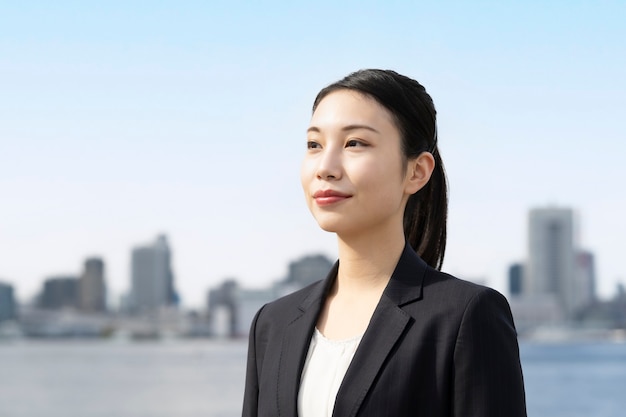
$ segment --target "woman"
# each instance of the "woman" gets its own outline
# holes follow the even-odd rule
[[[264,306],[256,315],[251,328],[243,416],[297,416],[301,417],[342,416],[483,416],[514,417],[526,415],[523,383],[516,334],[507,300],[496,291],[457,279],[440,271],[446,242],[447,190],[445,175],[437,144],[436,114],[432,100],[420,83],[392,71],[360,70],[321,90],[314,102],[301,178],[308,207],[322,229],[337,235],[339,259],[325,280]]]

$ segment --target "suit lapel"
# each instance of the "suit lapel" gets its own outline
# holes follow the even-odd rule
[[[277,394],[278,410],[279,416],[285,416],[290,417],[297,416],[297,400],[302,371],[312,335],[326,293],[333,283],[337,275],[338,263],[336,263],[329,273],[326,279],[315,286],[298,308],[298,312],[287,326],[283,339],[279,361]]]
[[[336,398],[333,416],[350,417],[355,416],[389,354],[402,335],[406,327],[412,319],[400,306],[420,299],[422,295],[422,282],[427,266],[415,253],[411,247],[407,244],[378,305],[375,310],[365,333],[343,380]]]

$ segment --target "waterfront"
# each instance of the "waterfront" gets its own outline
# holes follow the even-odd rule
[[[579,342],[576,343],[540,344],[521,343],[521,354],[527,398],[528,417],[622,417],[626,408],[626,343],[592,342]]]
[[[141,342],[86,340],[20,340],[0,344],[0,416],[6,417],[226,417],[239,415],[245,369],[246,341],[177,340]],[[623,393],[626,382],[626,343],[595,342],[547,344],[522,342],[521,351],[527,391],[528,413],[529,417],[621,417],[626,407],[626,397]]]
[[[239,415],[244,377],[246,342],[184,341],[109,342],[95,341],[29,341],[0,345],[0,417],[227,417]]]

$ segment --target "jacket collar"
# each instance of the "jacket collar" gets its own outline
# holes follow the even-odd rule
[[[400,337],[410,320],[410,316],[401,309],[402,306],[421,299],[424,276],[428,268],[426,264],[407,243],[378,304],[341,385],[337,396],[333,416],[355,416],[361,404],[389,353]],[[284,334],[278,374],[278,410],[280,416],[297,416],[297,400],[302,371],[313,331],[325,299],[336,279],[339,265],[337,261],[331,270],[325,280],[314,286],[308,295],[299,306],[299,312],[289,324]]]
[[[407,242],[399,260],[388,284],[384,291],[383,296],[387,297],[390,301],[398,306],[402,306],[408,303],[421,299],[422,295],[424,276],[429,267],[415,252]]]

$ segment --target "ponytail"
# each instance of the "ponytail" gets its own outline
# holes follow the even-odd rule
[[[406,239],[419,256],[429,265],[434,268],[440,270],[442,265],[445,253],[447,233],[447,218],[448,194],[446,177],[444,167],[439,153],[436,148],[433,154],[435,161],[435,166],[428,183],[419,191],[411,196],[407,203],[404,214],[404,231]]]

